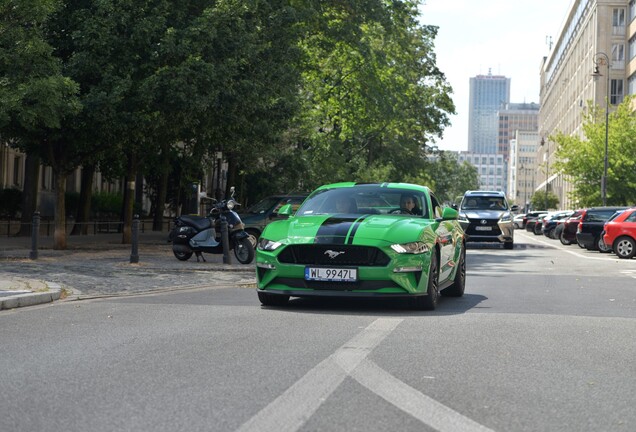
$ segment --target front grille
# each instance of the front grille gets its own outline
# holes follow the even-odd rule
[[[502,234],[498,224],[498,219],[486,219],[481,218],[477,219],[469,219],[470,224],[465,234],[476,236],[498,236]],[[487,231],[481,231],[476,229],[476,227],[491,227],[491,230]],[[482,224],[482,220],[487,222],[484,224]]]
[[[383,267],[389,265],[390,259],[383,251],[375,247],[343,245],[311,244],[307,245],[293,245],[289,246],[282,251],[277,259],[282,263],[290,264],[313,265],[323,265],[328,266],[332,265],[343,266],[370,266]]]

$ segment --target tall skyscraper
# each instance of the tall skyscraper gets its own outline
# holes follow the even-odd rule
[[[468,152],[483,154],[496,154],[498,149],[498,111],[504,106],[510,102],[510,79],[499,75],[492,75],[490,71],[487,75],[480,75],[470,78],[469,117],[468,148]]]

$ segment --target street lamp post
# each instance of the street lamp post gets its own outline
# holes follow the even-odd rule
[[[608,165],[608,139],[609,117],[610,93],[610,66],[609,57],[603,52],[597,52],[594,57],[595,57],[594,64],[595,64],[594,71],[592,75],[595,80],[602,76],[599,70],[599,65],[607,65],[606,84],[606,96],[605,119],[605,132],[604,155],[604,169],[601,181],[601,193],[603,206],[606,206],[607,202],[607,187]]]

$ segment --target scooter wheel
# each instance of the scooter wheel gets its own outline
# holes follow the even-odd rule
[[[234,253],[238,261],[242,264],[248,264],[252,262],[254,258],[254,247],[252,243],[248,237],[238,240],[234,247]]]
[[[174,251],[173,249],[173,253],[176,258],[181,261],[186,261],[191,258],[191,257],[193,254],[193,252],[182,252]]]

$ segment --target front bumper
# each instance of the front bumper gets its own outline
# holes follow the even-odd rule
[[[465,230],[466,234],[466,241],[471,242],[497,242],[502,243],[514,241],[514,226],[512,221],[501,222],[498,220],[478,219],[480,220],[470,220],[468,226]],[[486,224],[482,222],[486,220]]]

